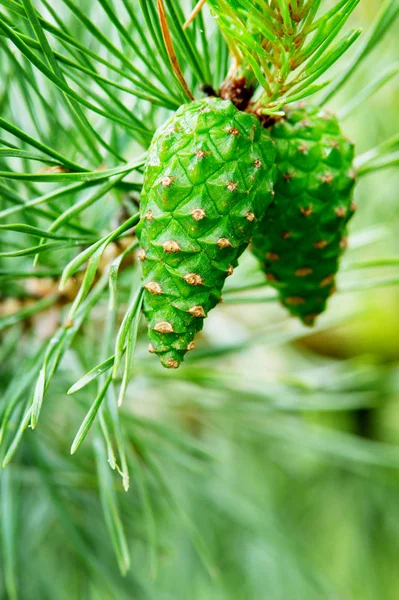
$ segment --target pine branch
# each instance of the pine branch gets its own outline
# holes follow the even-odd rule
[[[253,259],[246,255],[224,288],[224,303],[198,339],[198,348],[178,372],[165,372],[148,357],[141,312],[143,298],[134,235],[148,145],[154,132],[180,104],[203,93],[232,99],[241,110],[256,110],[266,125],[283,113],[284,104],[310,97],[326,85],[325,100],[347,84],[349,102],[339,113],[340,118],[351,116],[351,127],[365,148],[371,127],[382,122],[376,108],[365,101],[378,89],[385,93],[384,110],[395,110],[387,94],[398,68],[390,46],[379,46],[380,58],[389,67],[371,75],[364,89],[358,90],[350,77],[388,31],[398,12],[395,3],[387,0],[358,46],[359,29],[342,31],[358,0],[337,0],[325,11],[322,0],[209,0],[184,26],[196,2],[162,1],[162,24],[154,1],[102,0],[97,3],[0,0],[0,60],[3,86],[0,95],[0,237],[1,335],[0,453],[4,469],[0,482],[2,533],[3,593],[14,600],[29,592],[33,599],[91,594],[96,600],[159,597],[213,597],[216,589],[250,598],[273,595],[275,580],[283,598],[300,589],[305,598],[339,596],[341,584],[363,596],[382,586],[396,598],[396,585],[386,574],[395,570],[386,549],[395,546],[391,527],[384,527],[385,515],[396,516],[398,450],[392,441],[397,390],[395,319],[389,314],[399,282],[395,242],[394,172],[381,171],[399,165],[397,134],[356,158],[358,175],[376,174],[358,186],[359,231],[350,235],[350,248],[342,264],[336,303],[316,328],[309,330],[284,318]],[[327,546],[313,536],[326,510],[330,534]],[[355,42],[357,47],[338,77],[330,69]],[[315,491],[324,498],[319,511],[304,511],[298,521],[298,507],[314,506]],[[382,523],[378,540],[369,537],[370,518]],[[180,65],[179,84],[170,59]],[[32,267],[32,258],[39,256],[42,264]],[[346,573],[336,569],[344,557]],[[377,433],[363,423],[372,420]],[[364,568],[357,578],[359,558]],[[331,548],[341,549],[338,560]]]

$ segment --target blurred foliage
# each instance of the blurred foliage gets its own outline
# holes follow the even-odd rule
[[[254,260],[247,252],[226,288],[224,301],[207,320],[196,351],[176,373],[164,372],[146,351],[145,325],[140,322],[136,358],[131,366],[122,358],[118,376],[111,384],[110,367],[70,396],[66,391],[94,367],[115,354],[114,341],[127,308],[135,306],[138,281],[131,226],[135,223],[143,151],[154,128],[184,99],[159,40],[155,2],[34,3],[44,16],[103,61],[100,68],[95,58],[49,34],[51,47],[91,72],[75,71],[62,61],[56,84],[65,77],[77,95],[107,112],[106,117],[72,102],[7,40],[13,34],[40,39],[36,20],[26,21],[20,13],[32,9],[31,3],[0,0],[3,10],[0,64],[4,85],[0,93],[1,119],[27,133],[25,139],[5,129],[1,146],[42,154],[60,164],[77,163],[80,168],[43,170],[28,157],[0,157],[0,207],[4,223],[35,227],[39,230],[1,230],[0,280],[3,297],[1,364],[1,458],[7,464],[0,477],[1,565],[0,598],[15,600],[111,599],[280,600],[396,600],[399,595],[399,577],[396,565],[399,548],[399,373],[398,168],[374,171],[361,178],[355,194],[359,209],[351,225],[350,248],[344,259],[337,293],[316,329],[308,330],[288,318],[265,286]],[[199,97],[199,83],[219,85],[227,69],[227,50],[206,7],[183,39],[181,25],[191,6],[165,1],[178,56],[189,84]],[[342,126],[355,142],[358,156],[384,142],[399,130],[399,79],[396,75],[346,117]],[[343,110],[361,90],[397,60],[398,21],[328,105],[331,110]],[[73,327],[60,327],[71,315],[71,300],[83,279],[82,263],[76,264],[77,249],[99,244],[92,252],[93,279],[73,309]],[[350,17],[347,27],[370,29],[381,4],[376,0],[362,0]],[[92,427],[72,458],[69,449],[89,410]],[[356,52],[356,45],[334,66],[331,78],[339,76]],[[130,369],[123,406],[116,408],[121,379]],[[131,43],[160,60],[147,66]],[[155,28],[146,45],[134,21],[135,14],[146,36],[149,22]],[[56,284],[63,271],[72,275],[61,296]],[[154,95],[155,106],[120,86]],[[58,74],[50,52],[35,55]],[[112,25],[109,9],[113,9],[128,32]],[[117,87],[94,80],[94,68]],[[104,36],[94,35],[84,17]],[[47,147],[32,146],[32,137]],[[114,264],[110,277],[105,265]],[[199,48],[199,59],[189,48]],[[32,262],[39,249],[35,271]]]

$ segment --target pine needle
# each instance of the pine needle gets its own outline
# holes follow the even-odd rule
[[[187,29],[194,20],[198,14],[199,14],[206,2],[206,0],[199,0],[197,4],[194,8],[189,16],[185,22],[183,26],[183,29]]]
[[[174,48],[168,24],[163,0],[157,0],[157,3],[160,20],[164,42],[170,62],[171,66],[176,77],[179,82],[184,93],[190,100],[194,100],[194,97],[191,92],[185,79],[177,58]]]

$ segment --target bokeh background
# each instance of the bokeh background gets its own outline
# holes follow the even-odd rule
[[[108,312],[106,296],[95,307],[64,356],[48,390],[36,431],[27,430],[12,461],[0,474],[1,563],[0,598],[28,600],[110,600],[150,598],[157,600],[396,600],[399,596],[399,367],[399,169],[394,167],[362,176],[355,191],[358,211],[350,226],[350,246],[343,260],[337,293],[315,329],[307,329],[288,317],[266,288],[240,292],[234,290],[262,279],[255,261],[248,252],[229,281],[224,300],[208,318],[195,352],[177,372],[164,372],[146,351],[145,325],[141,323],[135,371],[122,408],[115,417],[115,397],[107,397],[108,411],[100,415],[78,453],[70,457],[71,442],[96,394],[96,381],[73,395],[66,395],[69,387],[101,360]],[[35,383],[29,376],[66,308],[55,305],[4,329],[1,349],[2,416],[22,383],[21,410]],[[395,77],[342,120],[343,130],[355,143],[358,156],[399,132],[399,76]],[[341,112],[357,93],[388,66],[398,62],[398,21],[327,108]],[[42,108],[30,114],[18,86],[11,81],[12,70],[1,41],[3,62],[2,114],[33,131],[32,116],[44,119]],[[124,491],[119,473],[109,468],[107,450],[97,421],[109,421],[114,438],[123,437],[130,476],[130,490]],[[18,309],[15,298],[38,296],[37,281],[2,280],[3,304],[8,314]],[[118,194],[89,209],[84,221],[102,229],[121,204]],[[369,30],[381,5],[378,0],[361,0],[348,25]],[[122,318],[131,290],[132,273],[129,267],[121,273],[118,318]],[[356,51],[356,44],[328,75],[333,78]],[[61,259],[44,256],[42,265],[53,270]],[[16,432],[22,412],[13,414],[8,430]],[[12,265],[4,260],[1,267],[18,269],[27,263],[17,258]],[[95,22],[95,3],[82,3]],[[15,233],[2,234],[5,248]],[[69,25],[79,37],[79,26],[72,18]],[[41,88],[55,107],[55,94]],[[60,141],[68,153],[67,141],[60,132]],[[74,196],[61,200],[72,205]],[[105,18],[100,22],[107,35]]]

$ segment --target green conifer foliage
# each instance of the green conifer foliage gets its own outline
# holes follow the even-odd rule
[[[315,106],[301,106],[289,108],[285,117],[274,124],[270,131],[276,145],[276,176],[274,200],[254,234],[252,250],[260,261],[270,284],[278,290],[280,299],[292,315],[299,317],[305,324],[312,325],[316,317],[325,310],[328,298],[335,291],[335,277],[339,264],[339,259],[346,246],[347,224],[356,209],[352,196],[356,176],[353,167],[354,146],[341,132],[339,124],[335,116]]]
[[[210,98],[183,105],[156,133],[151,144],[140,204],[141,219],[137,231],[141,249],[139,256],[142,261],[144,288],[144,312],[147,319],[151,352],[159,353],[163,366],[176,369],[187,351],[194,348],[194,334],[203,327],[203,319],[220,300],[224,281],[237,265],[238,259],[249,243],[256,222],[263,218],[267,207],[272,199],[272,168],[275,156],[274,145],[269,135],[255,116],[238,111],[230,101],[216,98]]]

